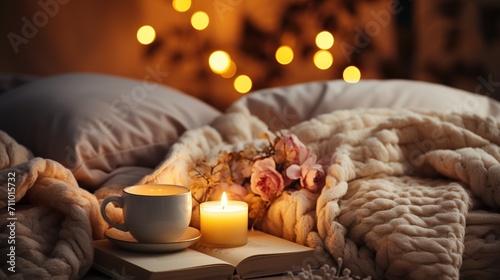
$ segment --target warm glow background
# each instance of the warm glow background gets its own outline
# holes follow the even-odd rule
[[[484,79],[500,80],[499,52],[500,44],[482,45],[477,31],[491,25],[490,36],[499,35],[500,20],[490,17],[481,17],[483,10],[473,8],[487,3],[500,12],[500,5],[489,2],[461,5],[468,11],[485,20],[488,24],[464,21],[473,18],[456,11],[456,18],[451,18],[445,4],[451,1],[408,1],[404,2],[384,0],[370,1],[310,1],[216,0],[212,1],[162,0],[141,1],[53,0],[36,1],[3,1],[0,5],[2,20],[0,46],[0,72],[42,76],[79,71],[105,73],[142,79],[154,69],[170,74],[161,82],[205,101],[222,110],[242,95],[258,89],[318,80],[343,79],[353,84],[361,79],[381,79],[398,78],[426,80],[475,91]],[[445,50],[450,28],[465,32],[466,38],[460,35],[452,47],[460,46],[458,50]],[[498,93],[490,89],[481,93],[495,97]],[[474,37],[476,41],[467,40],[468,36]]]

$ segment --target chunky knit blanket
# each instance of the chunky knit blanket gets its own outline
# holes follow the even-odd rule
[[[321,193],[314,194],[304,190],[284,194],[272,204],[266,216],[257,226],[265,231],[316,249],[316,261],[327,263],[340,257],[353,274],[378,279],[422,279],[428,277],[443,279],[494,279],[500,274],[500,124],[494,119],[454,113],[445,115],[439,113],[384,109],[337,111],[302,122],[286,131],[295,134],[318,155],[330,158],[326,184]],[[93,254],[92,240],[101,238],[108,227],[100,217],[99,203],[105,196],[120,194],[120,186],[105,186],[93,194],[80,188],[70,171],[55,161],[32,157],[31,153],[4,133],[0,133],[0,261],[0,279],[80,279],[91,266]],[[170,183],[192,185],[192,180],[186,172],[197,160],[214,158],[222,150],[235,150],[256,142],[260,133],[268,131],[266,124],[243,110],[222,115],[212,125],[186,132],[171,148],[164,161],[149,175],[143,178],[140,183]],[[108,205],[111,218],[120,220],[121,211]],[[195,204],[192,225],[200,225]],[[15,252],[15,265],[9,262],[11,251]],[[14,266],[16,274],[8,269]]]
[[[272,204],[265,218],[257,227],[278,236],[316,248],[316,261],[325,262],[342,258],[345,265],[357,276],[370,276],[375,279],[424,279],[431,276],[440,279],[474,278],[479,279],[496,278],[500,273],[500,125],[494,119],[453,113],[445,115],[437,113],[382,109],[339,111],[302,122],[285,132],[294,133],[320,157],[327,155],[330,159],[325,187],[319,195],[303,190],[284,194]],[[150,175],[143,179],[142,183],[171,183],[191,185],[192,180],[185,171],[200,159],[210,159],[223,150],[236,150],[254,142],[268,126],[243,110],[224,115],[211,126],[187,132],[173,147],[163,163]],[[196,208],[192,224],[197,225]]]
[[[34,158],[30,152],[5,133],[0,131],[0,242],[1,246],[0,253],[0,279],[77,279],[82,278],[91,266],[93,257],[93,247],[92,242],[94,238],[103,238],[103,232],[107,227],[100,217],[98,201],[94,195],[79,187],[72,173],[59,163],[48,159]]]

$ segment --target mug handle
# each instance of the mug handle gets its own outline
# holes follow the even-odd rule
[[[110,225],[122,231],[128,231],[128,227],[125,223],[121,224],[118,224],[110,220],[106,213],[105,208],[106,210],[106,205],[111,202],[115,202],[120,206],[118,207],[123,208],[123,198],[118,196],[112,196],[105,198],[101,205],[101,214],[105,221]]]

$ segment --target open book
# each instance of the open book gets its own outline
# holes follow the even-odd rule
[[[275,275],[282,275],[292,271],[297,271],[309,264],[314,263],[314,249],[258,231],[248,231],[248,243],[243,246],[232,248],[216,248],[206,247],[198,243],[187,249],[173,253],[153,254],[130,252],[117,247],[106,240],[95,241],[94,267],[104,273],[117,278],[130,279],[126,277],[135,277],[135,279],[228,279],[236,274],[245,279]]]

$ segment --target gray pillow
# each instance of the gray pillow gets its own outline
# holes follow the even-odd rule
[[[141,81],[98,74],[75,73],[55,76],[37,80],[4,93],[0,97],[0,128],[29,149],[37,156],[56,160],[72,170],[76,178],[83,187],[94,189],[108,179],[116,168],[126,166],[154,167],[162,161],[171,145],[186,130],[210,123],[220,112],[206,104],[171,88],[148,81]]]
[[[443,113],[456,112],[464,112],[473,113],[483,116],[492,116],[500,120],[500,103],[488,97],[441,85],[426,82],[405,80],[363,80],[354,84],[347,83],[341,80],[331,80],[298,84],[289,86],[264,89],[246,95],[234,103],[228,108],[228,112],[237,111],[243,108],[249,111],[267,124],[272,131],[290,127],[300,122],[322,114],[338,110],[361,108],[401,108],[438,111]]]

